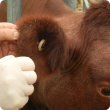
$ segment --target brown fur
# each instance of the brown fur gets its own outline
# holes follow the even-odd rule
[[[110,105],[110,55],[110,5],[107,1],[103,0],[103,1],[97,4],[91,4],[90,9],[86,10],[85,14],[81,14],[73,11],[60,0],[35,0],[37,1],[31,9],[36,8],[36,15],[29,15],[22,18],[17,22],[18,28],[20,33],[20,37],[17,43],[17,53],[21,56],[27,56],[33,59],[35,63],[36,68],[35,70],[37,74],[38,79],[34,86],[35,90],[31,97],[29,102],[22,110],[106,110]],[[44,49],[40,52],[38,50],[38,46],[37,42],[39,42],[43,39],[47,40]],[[28,0],[27,3],[30,7],[31,3],[30,5]],[[30,10],[29,12],[35,12]],[[33,0],[34,4],[36,2]]]
[[[110,65],[110,51],[109,46],[110,46],[109,42],[110,30],[110,7],[109,9],[110,0],[105,0],[97,4],[91,4],[91,8],[86,11],[85,15],[77,13],[71,10],[67,7],[60,1],[53,2],[55,1],[49,0],[41,10],[46,8],[47,12],[42,11],[40,16],[39,14],[35,16],[27,17],[22,18],[17,24],[19,28],[21,35],[20,39],[18,41],[18,54],[31,57],[34,61],[36,66],[36,72],[38,76],[38,79],[35,85],[35,90],[34,94],[30,97],[31,101],[24,109],[25,110],[31,109],[32,110],[36,109],[39,110],[48,110],[46,109],[53,110],[110,110],[110,94],[109,90],[110,86],[110,79],[109,75],[110,71],[109,67]],[[44,49],[40,52],[38,51],[37,44],[38,41],[42,40],[43,38],[47,41]],[[57,3],[58,3],[62,6],[59,10]],[[55,10],[51,7],[54,2]],[[108,94],[106,93],[106,89],[108,90]],[[47,6],[51,9],[49,11]],[[29,107],[36,107],[34,108],[27,108]]]
[[[20,23],[19,21],[18,24],[20,35],[19,41],[17,45],[18,46],[19,54],[20,55],[24,56],[28,56],[32,58],[34,61],[42,56],[46,61],[46,64],[45,64],[49,69],[52,72],[61,67],[63,68],[63,65],[66,58],[65,57],[65,44],[66,44],[65,40],[65,36],[62,30],[58,24],[50,17],[40,16],[32,17],[34,16],[26,17],[22,18]],[[42,51],[40,52],[37,47],[38,47],[38,44],[36,44],[42,40],[43,39],[47,40],[46,41],[45,48],[43,49],[43,53]],[[34,54],[29,54],[32,53]],[[40,64],[39,67],[40,69]],[[35,56],[36,54],[36,58]],[[22,31],[23,30],[25,31]],[[57,57],[58,56],[60,57]]]

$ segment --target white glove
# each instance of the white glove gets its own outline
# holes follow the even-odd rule
[[[30,58],[26,57],[20,57],[16,58],[13,56],[7,56],[1,59],[0,60],[0,105],[3,110],[17,110],[23,107],[28,101],[28,96],[32,94],[34,90],[34,88],[32,84],[36,82],[37,77],[35,71],[34,73],[35,66],[33,62]]]

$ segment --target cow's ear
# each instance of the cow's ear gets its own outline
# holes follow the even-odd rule
[[[66,44],[65,35],[62,28],[61,27],[57,21],[53,18],[49,16],[45,15],[41,15],[37,16],[27,16],[20,19],[17,24],[19,29],[20,37],[17,44],[18,48],[18,51],[19,55],[27,56],[32,58],[32,59],[38,56],[38,58],[45,58],[46,63],[46,67],[48,67],[50,71],[53,71],[59,68],[62,68],[66,57],[65,56],[65,48]]]
[[[64,63],[66,55],[65,57],[65,47],[66,43],[65,39],[65,35],[62,29],[58,23],[54,20],[46,18],[42,18],[44,19],[39,19],[38,23],[39,21],[39,23],[38,27],[36,31],[38,31],[38,49],[39,53],[43,53],[43,54],[46,58],[46,63],[47,67],[51,70],[49,71],[53,71],[57,69],[58,68],[63,68]]]

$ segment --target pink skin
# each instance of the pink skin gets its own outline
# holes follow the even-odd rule
[[[17,26],[13,24],[9,23],[2,22],[4,23],[0,23],[0,58],[1,58],[8,55],[12,55],[17,56],[16,51],[15,53],[16,49],[16,40],[18,39],[19,35],[16,29],[17,29]]]

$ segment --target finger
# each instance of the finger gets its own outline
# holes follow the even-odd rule
[[[11,44],[17,44],[17,41],[15,40],[13,40],[8,42]]]
[[[26,96],[27,96],[31,95],[34,91],[34,86],[32,85],[28,85],[28,86],[24,88],[24,92]]]
[[[12,51],[16,51],[17,49],[16,50],[16,45],[14,44],[9,44],[9,50]]]
[[[7,29],[0,29],[0,41],[7,40],[17,40],[19,36],[19,34],[15,29],[11,29],[5,28]]]
[[[17,29],[17,26],[14,24],[5,22],[1,22],[3,23],[0,23],[0,28],[8,28],[13,29]]]
[[[35,83],[37,79],[37,76],[35,72],[33,71],[24,71],[23,74],[28,84],[31,85]]]
[[[3,57],[8,55],[12,55],[17,56],[15,55],[16,51],[16,45],[15,45],[13,41],[12,43],[14,44],[9,44],[9,42],[7,41],[2,41],[1,44],[1,48],[3,56]],[[14,55],[13,53],[14,51]],[[10,53],[10,51],[11,51],[11,52]]]
[[[16,57],[18,57],[16,50],[17,50],[16,47],[16,45],[14,44],[9,44],[9,48],[8,55],[12,55]]]
[[[23,106],[27,103],[29,99],[27,95],[24,99],[24,96],[20,103],[18,107],[19,109],[23,108]],[[21,102],[22,102],[22,103],[21,104]]]
[[[0,47],[0,60],[3,56],[1,46]]]
[[[17,55],[16,51],[10,51],[9,50],[8,55],[13,55],[14,57],[18,57],[18,53]]]
[[[34,71],[35,69],[35,65],[33,61],[31,61],[33,60],[28,57],[17,57],[16,59],[22,71]]]
[[[1,43],[1,47],[3,56],[7,56],[9,51],[9,42],[8,41],[4,41]]]

